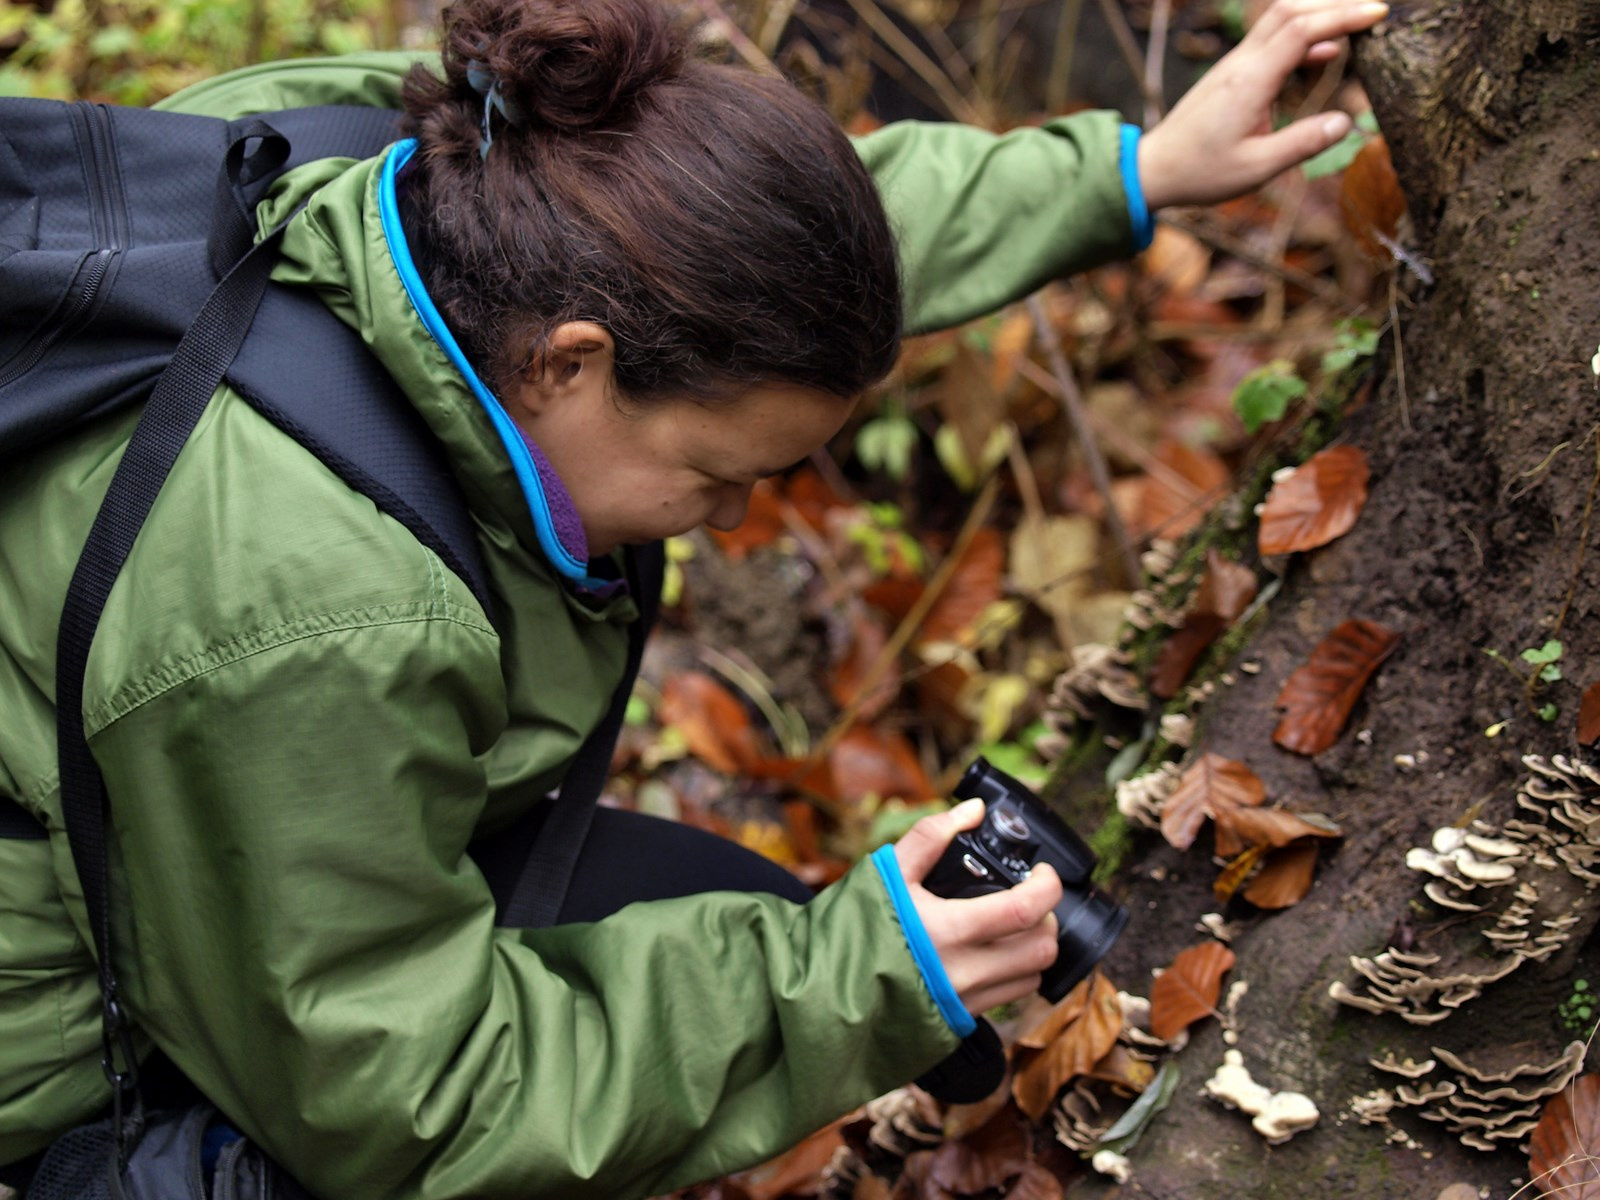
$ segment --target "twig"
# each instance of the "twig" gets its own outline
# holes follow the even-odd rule
[[[1405,376],[1404,352],[1398,311],[1397,288],[1398,272],[1391,272],[1389,304],[1391,324],[1395,345],[1396,380],[1401,407],[1402,424],[1407,433],[1413,432],[1410,418],[1408,393]]]
[[[1108,467],[1094,435],[1079,388],[1039,295],[1035,293],[1026,300],[1037,335],[1060,389],[1060,397],[1086,460],[1092,480],[1104,503],[1106,521],[1116,543],[1126,577],[1130,581],[1137,581],[1141,575],[1137,552],[1113,501]]]
[[[999,476],[992,473],[972,507],[952,547],[920,596],[883,647],[863,676],[854,698],[812,750],[808,758],[811,763],[821,762],[854,723],[860,711],[898,656],[912,638],[953,577],[971,541],[985,522],[998,494]]]
[[[1163,69],[1173,0],[1155,0],[1152,14],[1150,34],[1146,52],[1143,86],[1145,97],[1144,125],[1146,129],[1153,128],[1164,116],[1164,100]]]
[[[759,46],[763,53],[771,57],[775,55],[783,34],[799,0],[775,0],[760,25]]]
[[[1063,112],[1068,102],[1076,39],[1082,11],[1082,0],[1065,0],[1058,23],[1051,64],[1045,91],[1046,111],[1052,114]]]
[[[1160,479],[1163,484],[1190,502],[1201,498],[1201,490],[1190,480],[1173,470],[1127,433],[1092,409],[1088,409],[1087,414],[1098,435],[1102,437],[1117,451],[1134,462],[1148,475]],[[1055,376],[1047,372],[1029,359],[1021,359],[1018,365],[1019,373],[1048,393],[1061,400],[1063,394]]]
[[[1144,68],[1139,47],[1124,13],[1115,0],[1098,0],[1099,5],[1123,56],[1142,92],[1145,88]],[[1144,98],[1148,109],[1152,99],[1146,91]]]
[[[1183,231],[1216,249],[1258,268],[1278,276],[1310,292],[1329,304],[1352,314],[1360,311],[1360,305],[1335,285],[1282,262],[1276,262],[1258,253],[1242,241],[1210,226],[1197,223],[1166,209],[1158,216],[1157,220]]]
[[[781,75],[771,60],[743,31],[716,0],[694,0],[697,6],[705,16],[728,40],[730,44],[752,68],[763,74],[777,77]]]
[[[947,74],[912,42],[887,16],[874,0],[848,0],[851,7],[860,17],[934,92],[951,116],[962,122],[977,124],[981,123],[974,108],[952,85]]]
[[[803,757],[807,749],[808,733],[803,720],[796,720],[793,714],[784,710],[773,694],[773,682],[752,661],[741,661],[708,644],[700,643],[697,648],[702,660],[744,693],[764,715],[777,738],[785,758]]]

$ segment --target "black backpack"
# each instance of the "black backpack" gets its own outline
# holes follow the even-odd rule
[[[103,605],[157,493],[213,393],[223,380],[348,483],[401,523],[462,577],[493,619],[487,575],[460,490],[421,419],[359,338],[307,291],[269,284],[279,231],[257,242],[254,207],[285,169],[328,156],[371,157],[395,138],[397,113],[361,107],[307,108],[236,121],[85,103],[0,99],[0,470],[8,460],[103,414],[141,402],[145,407],[79,560],[63,612],[58,646],[57,715],[63,813],[96,944],[107,1029],[107,1068],[119,1095],[125,1083],[109,1051],[116,1044],[129,1071],[133,1063],[110,963],[105,850],[105,788],[82,732],[83,670]],[[473,852],[491,885],[501,925],[544,925],[554,921],[603,782],[661,587],[660,546],[630,556],[629,579],[643,611],[631,634],[627,672],[602,723],[588,737],[563,782],[562,802]],[[0,797],[0,837],[46,837],[27,810]]]

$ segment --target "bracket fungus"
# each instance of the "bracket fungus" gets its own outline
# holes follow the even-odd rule
[[[1525,963],[1548,959],[1570,941],[1585,921],[1580,911],[1587,895],[1600,881],[1600,770],[1560,757],[1522,759],[1529,773],[1517,790],[1519,816],[1497,829],[1482,821],[1435,831],[1428,846],[1409,850],[1406,865],[1428,877],[1423,893],[1440,908],[1480,916],[1485,954],[1457,954],[1448,964],[1438,955],[1409,955],[1392,948],[1372,958],[1352,957],[1351,964],[1359,978],[1353,986],[1336,980],[1328,991],[1336,1001],[1374,1013],[1393,1013],[1413,1024],[1435,1024]]]
[[[1406,865],[1426,876],[1424,895],[1450,913],[1472,913],[1483,941],[1480,952],[1456,951],[1448,956],[1389,949],[1372,957],[1352,957],[1353,981],[1335,980],[1328,992],[1338,1002],[1377,1014],[1390,1013],[1414,1025],[1434,1025],[1527,962],[1545,961],[1594,925],[1592,893],[1600,882],[1600,769],[1560,756],[1525,756],[1526,774],[1516,794],[1517,815],[1498,828],[1482,821],[1435,831],[1428,846],[1409,850]],[[1364,1124],[1389,1124],[1394,1112],[1410,1112],[1441,1125],[1468,1146],[1489,1151],[1520,1143],[1533,1131],[1544,1101],[1562,1089],[1583,1067],[1584,1043],[1574,1042],[1552,1060],[1549,1047],[1505,1046],[1467,1058],[1437,1046],[1423,1063],[1390,1055],[1370,1061],[1375,1070],[1404,1080],[1352,1099],[1351,1110]]]
[[[1040,741],[1040,752],[1054,758],[1064,746],[1072,728],[1078,721],[1091,718],[1103,702],[1126,709],[1143,709],[1149,702],[1137,675],[1130,667],[1131,659],[1123,650],[1097,643],[1084,643],[1072,648],[1072,664],[1057,677],[1041,717],[1049,730]]]
[[[1541,1061],[1536,1050],[1526,1045],[1498,1047],[1472,1061],[1441,1047],[1433,1047],[1434,1058],[1420,1065],[1408,1059],[1402,1065],[1392,1055],[1383,1060],[1370,1060],[1375,1069],[1403,1075],[1411,1081],[1353,1098],[1350,1108],[1361,1123],[1371,1125],[1389,1124],[1393,1112],[1410,1110],[1423,1119],[1440,1123],[1470,1148],[1491,1151],[1518,1144],[1532,1132],[1546,1099],[1561,1091],[1582,1069],[1585,1045],[1574,1040],[1552,1061]]]

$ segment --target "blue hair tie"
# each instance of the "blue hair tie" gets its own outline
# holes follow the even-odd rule
[[[485,160],[492,145],[491,112],[498,111],[505,122],[514,127],[520,127],[524,120],[523,112],[517,104],[506,96],[503,87],[503,82],[483,61],[473,60],[467,64],[467,81],[472,90],[485,98],[481,126],[480,158]]]

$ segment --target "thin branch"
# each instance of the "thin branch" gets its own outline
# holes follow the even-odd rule
[[[947,74],[905,35],[888,17],[874,0],[848,0],[851,7],[870,28],[933,90],[952,117],[962,122],[976,124],[981,123],[974,108],[953,86]]]
[[[1106,521],[1117,547],[1127,580],[1136,581],[1142,576],[1137,551],[1113,501],[1109,470],[1089,420],[1079,387],[1049,319],[1040,297],[1037,293],[1026,300],[1035,331],[1059,386],[1061,399],[1087,463],[1092,480],[1104,503]]]
[[[1144,95],[1147,111],[1152,99],[1145,89],[1143,60],[1137,42],[1122,10],[1115,0],[1097,0],[1126,63]],[[1159,107],[1159,97],[1155,102]]]
[[[1146,50],[1145,67],[1142,82],[1145,102],[1144,125],[1146,129],[1153,128],[1162,118],[1164,111],[1164,93],[1163,70],[1173,0],[1155,0],[1152,15],[1150,35]]]
[[[1337,286],[1282,262],[1276,262],[1258,253],[1244,242],[1208,225],[1190,220],[1166,209],[1156,218],[1161,222],[1188,233],[1203,242],[1250,265],[1278,276],[1310,292],[1327,303],[1350,314],[1360,311],[1361,305]]]
[[[693,0],[707,19],[751,67],[762,74],[777,77],[782,75],[770,59],[744,32],[716,0]]]
[[[1057,27],[1051,66],[1045,90],[1046,112],[1053,114],[1064,112],[1070,97],[1070,85],[1075,49],[1075,44],[1082,11],[1082,0],[1065,0]]]

